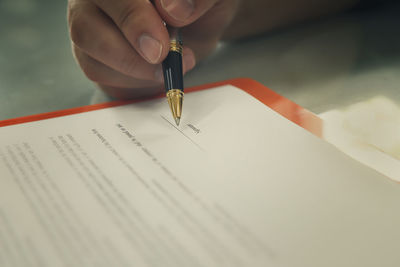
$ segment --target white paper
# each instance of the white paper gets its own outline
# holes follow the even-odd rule
[[[163,99],[0,128],[0,266],[46,267],[73,266],[191,267],[292,266],[300,267],[321,266],[400,266],[400,256],[397,249],[400,240],[400,216],[397,211],[400,200],[400,189],[398,185],[351,159],[333,147],[282,117],[240,89],[229,85],[185,95],[184,116],[179,129],[173,125],[168,106]]]

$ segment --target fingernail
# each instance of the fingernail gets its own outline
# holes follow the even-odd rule
[[[156,69],[154,74],[155,80],[161,83],[163,83],[164,79],[164,78],[161,65],[159,65]]]
[[[194,55],[190,53],[183,56],[183,66],[185,74],[188,70],[189,71],[195,67],[196,61]]]
[[[182,21],[183,21],[190,17],[194,10],[194,5],[193,0],[161,0],[161,4],[163,8],[169,15],[177,20]]]
[[[160,42],[149,35],[147,34],[143,34],[139,39],[139,46],[142,53],[146,60],[150,63],[157,63],[160,58],[162,51],[162,46]]]

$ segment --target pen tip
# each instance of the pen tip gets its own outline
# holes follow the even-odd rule
[[[176,121],[177,126],[179,126],[180,120],[180,118],[175,118],[175,123]]]

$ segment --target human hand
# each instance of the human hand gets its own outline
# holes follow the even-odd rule
[[[96,83],[108,94],[117,98],[132,98],[161,92],[163,87],[163,80],[161,62],[167,56],[169,49],[169,36],[163,20],[169,25],[182,28],[181,32],[184,40],[183,59],[183,69],[185,73],[195,66],[196,61],[204,57],[214,50],[225,29],[231,21],[235,13],[239,0],[154,0],[153,4],[147,0],[69,0],[68,9],[68,22],[74,55],[80,66],[88,78]]]

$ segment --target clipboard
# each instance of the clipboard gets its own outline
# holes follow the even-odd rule
[[[232,85],[243,90],[287,119],[298,125],[317,136],[322,138],[322,120],[316,115],[290,100],[282,96],[260,83],[249,78],[235,78],[237,79],[232,79],[193,87],[185,89],[185,93],[195,92],[225,85]],[[119,100],[102,103],[67,109],[32,115],[0,121],[0,127],[2,127],[29,122],[48,119],[75,114],[124,105],[165,97],[164,95],[157,95],[155,96],[132,100]]]

